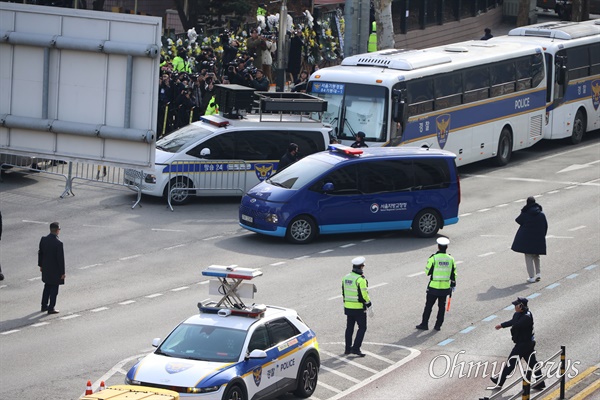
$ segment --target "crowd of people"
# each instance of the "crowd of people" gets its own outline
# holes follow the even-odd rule
[[[273,22],[261,28],[260,20],[255,27],[251,28],[249,34],[243,30],[237,33],[226,30],[215,36],[199,37],[193,28],[189,30],[186,38],[172,39],[163,37],[163,47],[161,51],[161,68],[159,82],[159,104],[157,129],[159,138],[198,119],[203,115],[218,113],[218,107],[215,103],[215,84],[236,84],[252,88],[258,91],[268,91],[275,78],[274,71],[277,58],[277,42],[278,34]],[[309,74],[325,62],[334,63],[342,59],[339,38],[343,32],[343,17],[339,13],[334,16],[329,15],[313,24],[311,15],[306,24],[291,24],[288,34],[289,43],[285,81],[289,83],[289,91],[306,92]],[[337,27],[332,34],[331,25]]]

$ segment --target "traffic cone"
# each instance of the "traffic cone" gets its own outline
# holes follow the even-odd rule
[[[86,392],[85,390],[85,395],[89,395],[93,394],[92,385],[90,380],[88,380],[87,383]]]
[[[105,382],[103,381],[102,380],[99,387],[99,391],[101,391],[105,389],[106,389]]]

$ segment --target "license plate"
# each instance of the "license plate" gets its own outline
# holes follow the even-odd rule
[[[253,218],[250,216],[249,216],[242,214],[241,217],[242,220],[252,223],[253,222]]]

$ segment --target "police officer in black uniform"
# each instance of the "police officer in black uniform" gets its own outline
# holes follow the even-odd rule
[[[501,323],[494,328],[497,330],[504,328],[511,327],[511,333],[512,339],[515,344],[509,356],[508,362],[497,377],[491,377],[492,382],[498,387],[502,387],[505,382],[507,376],[512,372],[515,367],[517,362],[522,358],[528,363],[529,368],[533,370],[536,366],[537,362],[535,351],[534,323],[532,314],[528,307],[528,299],[519,297],[511,303],[515,306],[515,312],[511,320]],[[545,382],[541,382],[534,386],[533,389],[542,390],[546,387]],[[541,377],[541,372],[538,368],[534,373],[537,381]]]
[[[365,142],[365,138],[366,136],[364,132],[360,131],[356,133],[356,141],[350,145],[352,146],[350,147],[355,148],[368,147],[368,146]]]

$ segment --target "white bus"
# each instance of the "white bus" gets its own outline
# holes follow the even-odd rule
[[[543,135],[544,139],[559,139],[569,137],[573,144],[579,143],[586,132],[600,128],[600,20],[594,20],[579,23],[566,21],[543,23],[511,30],[508,35],[495,38],[490,42],[511,42],[535,44],[542,47],[546,58],[547,91],[546,96],[546,113],[544,121]]]
[[[368,146],[394,146],[405,145],[433,147],[451,151],[457,155],[457,166],[493,157],[501,165],[507,164],[513,151],[529,147],[542,139],[542,128],[546,110],[546,70],[542,47],[536,44],[481,41],[477,40],[419,50],[391,49],[344,58],[341,65],[317,70],[310,78],[307,92],[329,101],[323,121],[332,125],[337,139],[344,144],[351,144],[359,131],[365,132]]]

